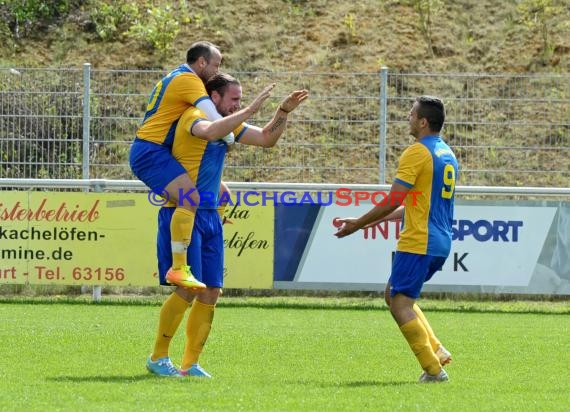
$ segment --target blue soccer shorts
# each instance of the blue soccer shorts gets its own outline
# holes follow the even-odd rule
[[[222,222],[216,209],[197,209],[191,241],[187,251],[187,261],[195,278],[206,284],[207,287],[223,288],[224,248]],[[170,224],[175,207],[164,207],[159,210],[158,221],[157,253],[160,285],[169,285],[166,281],[165,277],[172,264]]]
[[[153,191],[158,194],[162,193],[166,186],[177,177],[183,174],[187,173],[183,166],[174,158],[169,147],[155,143],[136,138],[130,149],[129,160],[131,169],[136,177],[144,183]]]
[[[418,299],[424,283],[431,279],[435,272],[441,269],[447,258],[448,257],[424,255],[396,251],[392,266],[392,272],[389,279],[390,285],[390,296],[392,297],[397,294],[401,294],[414,299]]]

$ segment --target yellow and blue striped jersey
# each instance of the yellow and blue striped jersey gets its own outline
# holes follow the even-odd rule
[[[210,99],[202,81],[186,64],[182,64],[158,82],[151,93],[143,121],[136,134],[138,138],[171,147],[174,137],[177,122],[187,108],[196,106],[202,99]]]
[[[408,147],[401,155],[395,181],[420,194],[415,196],[416,201],[414,205],[411,193],[406,197],[404,217],[397,247],[398,251],[418,254],[448,257],[451,247],[452,225],[454,204],[455,184],[458,173],[458,165],[456,157],[448,145],[438,136],[425,136],[419,141]]]
[[[171,152],[175,158],[187,171],[190,177],[195,184],[201,199],[200,208],[213,209],[217,208],[218,198],[227,147],[226,143],[222,141],[208,141],[192,135],[190,131],[196,123],[207,119],[204,113],[196,108],[190,108],[184,112],[178,123]],[[233,131],[237,143],[249,126],[245,122]]]

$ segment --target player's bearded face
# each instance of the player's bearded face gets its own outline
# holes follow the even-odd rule
[[[217,108],[219,112],[222,116],[227,116],[239,110],[241,106],[241,102],[242,92],[241,86],[231,84],[225,92]]]

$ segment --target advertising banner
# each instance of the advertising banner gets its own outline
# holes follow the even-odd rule
[[[146,202],[146,197],[140,194],[58,193],[34,191],[24,191],[10,192],[1,192],[0,210],[0,281],[10,283],[81,285],[149,285],[155,283],[153,275],[156,270],[155,248],[156,228],[156,209]]]
[[[32,191],[2,191],[0,199],[0,283],[33,284],[144,286],[158,285],[156,251],[157,207],[149,203],[147,194],[141,193],[124,194],[112,193],[63,193]],[[272,288],[273,246],[273,207],[228,206],[224,225],[226,257],[225,268],[225,287],[240,288]]]
[[[568,253],[563,257],[569,243],[570,224],[561,220],[568,209],[564,204],[547,206],[542,202],[522,204],[513,202],[500,204],[462,202],[456,206],[451,253],[444,266],[426,285],[426,291],[472,291],[517,293],[570,293],[570,288],[565,292],[565,286],[570,279],[570,273],[554,273],[546,267],[554,260],[567,259]],[[385,222],[342,239],[333,236],[340,224],[337,219],[341,217],[360,216],[371,208],[371,204],[341,206],[334,204],[329,206],[301,205],[294,207],[278,205],[276,209],[276,245],[275,274],[276,288],[372,290],[382,290],[389,277],[393,255],[399,236],[401,221]],[[560,263],[559,267],[567,267],[570,263]]]
[[[2,191],[0,199],[0,283],[31,284],[157,286],[156,236],[157,207],[150,204],[145,193],[106,193],[19,191]],[[350,205],[314,203],[264,205],[256,202],[237,202],[234,197],[225,210],[224,227],[225,259],[225,288],[264,288],[355,290],[382,290],[389,276],[401,222],[385,222],[342,239],[334,238],[341,217],[361,215],[372,206],[368,203]],[[456,205],[451,254],[444,266],[425,286],[424,291],[448,291],[461,292],[570,294],[570,204],[562,202],[475,202],[463,201]]]
[[[274,206],[252,206],[231,204],[226,207],[224,218],[225,270],[224,284],[225,288],[246,288],[273,289],[274,226]]]

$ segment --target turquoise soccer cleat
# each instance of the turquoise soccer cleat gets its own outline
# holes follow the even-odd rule
[[[426,372],[423,372],[419,379],[419,383],[437,383],[450,381],[448,375],[444,369],[441,369],[440,373],[436,375],[430,375]]]
[[[181,370],[180,373],[184,376],[191,376],[205,378],[212,378],[212,376],[207,372],[198,364],[193,364],[189,369],[185,370]]]
[[[172,377],[176,377],[178,378],[183,376],[178,369],[174,366],[169,357],[160,358],[153,362],[149,355],[146,366],[149,371],[154,374],[159,376]]]

